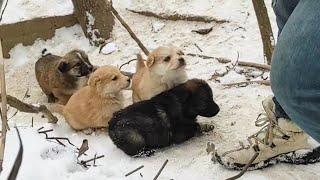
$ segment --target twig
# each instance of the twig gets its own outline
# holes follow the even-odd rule
[[[253,83],[265,85],[268,86],[272,85],[271,84],[269,80],[258,80],[256,81],[249,81],[239,82],[235,83],[223,84],[223,86],[230,87],[236,86],[240,87],[238,86],[244,87],[248,86],[250,84],[255,84]]]
[[[8,180],[15,180],[17,176],[22,162],[23,152],[23,146],[21,138],[20,133],[17,127],[15,127],[17,132],[19,143],[19,150],[13,166],[9,175]]]
[[[40,134],[42,133],[45,134],[48,132],[52,132],[54,130],[52,129],[47,129],[49,130],[39,131],[37,132]]]
[[[138,60],[136,58],[134,59],[132,59],[127,62],[123,63],[125,64],[120,65],[119,69],[120,71],[122,67],[126,65],[128,65],[132,62]]]
[[[162,166],[156,175],[153,180],[156,180],[159,176],[164,168],[168,162],[168,159],[167,159]]]
[[[77,147],[72,143],[71,142],[68,138],[64,137],[48,137],[45,139],[52,140],[65,140],[71,145]]]
[[[8,3],[9,0],[7,0],[3,9],[1,13],[0,22],[2,21],[3,15],[7,7]],[[0,10],[2,9],[2,5],[1,3]],[[1,2],[3,2],[2,0]]]
[[[39,131],[43,129],[45,127],[42,127],[44,126],[40,127],[37,131]]]
[[[270,65],[262,64],[255,63],[242,61],[238,61],[238,65],[241,66],[257,68],[259,69],[266,70],[270,71],[271,70],[271,66]],[[204,55],[196,54],[192,53],[188,53],[187,56],[197,57],[205,59],[214,59],[221,63],[228,63],[233,62],[229,59],[228,59],[220,57],[216,57]]]
[[[124,176],[126,177],[136,172],[144,167],[144,165],[142,165],[137,168],[131,171]]]
[[[104,157],[104,155],[98,156],[95,155],[94,158],[84,161],[83,160],[79,162],[81,163],[77,163],[85,167],[86,169],[88,166],[92,166],[90,165],[86,164],[92,161],[94,161],[94,164],[96,160]]]
[[[156,13],[149,11],[135,10],[131,9],[127,9],[128,11],[142,15],[146,16],[153,17],[160,19],[170,20],[175,21],[181,20],[186,21],[190,21],[203,22],[207,23],[214,22],[218,24],[226,23],[230,22],[228,20],[218,19],[213,17],[207,16],[192,15],[180,14],[170,14],[160,13]]]
[[[246,163],[246,165],[240,173],[234,176],[227,179],[225,180],[234,180],[240,178],[248,169],[253,162],[257,157],[259,154],[260,153],[256,152],[249,162],[247,165]]]
[[[6,96],[6,97],[10,106],[15,108],[22,112],[31,113],[42,113],[47,117],[49,121],[47,122],[52,123],[57,123],[58,119],[51,113],[45,105],[34,106],[34,105],[29,104],[25,103],[14,97],[9,95]],[[0,95],[2,96],[1,93]]]
[[[115,7],[111,6],[111,10],[113,14],[125,28],[129,33],[131,37],[135,40],[138,45],[147,56],[149,55],[149,51],[147,49],[138,38],[134,33],[129,26],[122,18],[119,14],[114,8]]]
[[[59,139],[56,139],[57,142],[61,145],[65,147],[66,145],[62,143]]]
[[[203,52],[203,50],[195,43],[194,42],[195,47],[201,52]]]
[[[95,165],[96,161],[97,154],[95,154],[94,157],[93,166],[96,166],[96,163]]]
[[[33,129],[34,123],[34,118],[32,116],[31,122],[31,126]]]

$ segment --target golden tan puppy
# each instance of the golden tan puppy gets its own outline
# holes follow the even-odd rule
[[[113,117],[113,113],[123,108],[123,99],[121,91],[129,87],[130,83],[130,79],[126,76],[122,74],[116,67],[108,66],[102,66],[92,73],[88,81],[88,86],[84,87],[78,91],[73,95],[71,97],[66,105],[63,109],[63,114],[66,120],[71,127],[76,130],[81,130],[89,128],[100,128],[107,127],[108,121]]]
[[[187,75],[185,69],[186,64],[183,56],[184,54],[181,50],[174,46],[161,46],[150,53],[147,61],[144,61],[140,55],[138,55],[138,60],[136,70],[132,80],[132,85],[133,95],[132,93],[133,102],[139,102],[137,101],[147,100],[160,93],[164,91],[172,88],[178,85],[187,81]]]

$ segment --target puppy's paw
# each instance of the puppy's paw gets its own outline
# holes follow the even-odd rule
[[[200,132],[204,133],[202,132],[206,133],[204,132],[209,132],[213,131],[215,127],[213,126],[215,125],[204,124],[200,124]]]
[[[83,133],[87,135],[90,135],[94,133],[96,131],[94,129],[90,128],[88,129],[82,130]]]

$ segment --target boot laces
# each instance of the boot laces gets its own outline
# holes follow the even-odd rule
[[[268,110],[264,105],[265,112],[267,113],[263,113],[259,114],[255,122],[255,126],[260,127],[262,128],[256,133],[255,133],[247,138],[247,140],[249,143],[249,145],[245,146],[243,142],[239,140],[240,148],[233,150],[225,152],[222,156],[224,156],[230,153],[253,147],[255,151],[259,151],[259,144],[262,144],[271,147],[271,148],[275,146],[273,142],[275,138],[288,140],[290,137],[284,133],[278,125],[276,116],[275,115],[272,111]]]

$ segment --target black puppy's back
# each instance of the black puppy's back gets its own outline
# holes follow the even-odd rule
[[[109,123],[109,133],[110,137],[118,148],[122,149],[127,155],[136,155],[142,152],[147,152],[153,149],[168,146],[173,143],[180,143],[185,141],[194,136],[200,130],[199,125],[195,119],[197,115],[202,115],[210,118],[219,112],[219,108],[212,99],[212,94],[211,89],[205,81],[193,79],[170,90],[164,92],[148,100],[133,104],[122,110],[114,114],[114,116]]]

